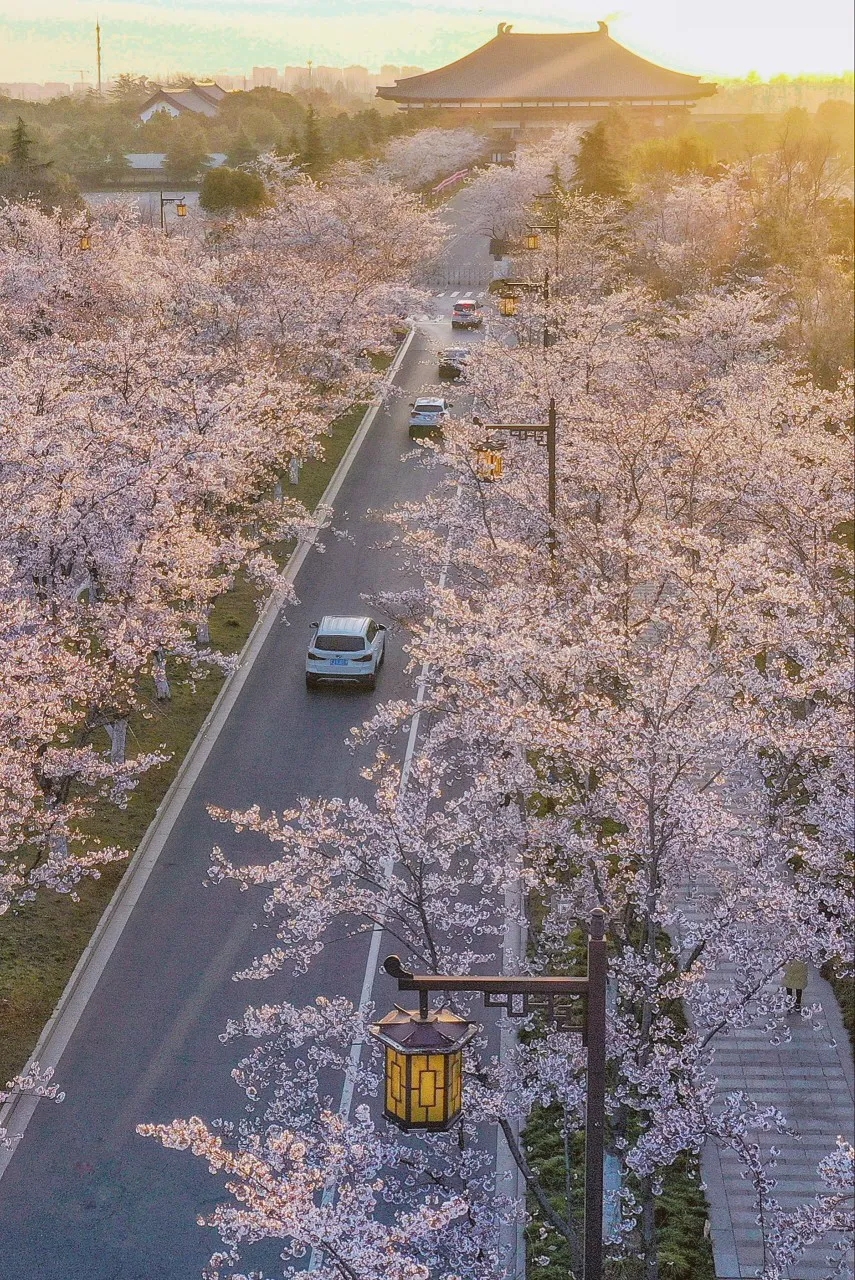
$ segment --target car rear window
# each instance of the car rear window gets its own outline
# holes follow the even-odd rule
[[[417,401],[414,407],[416,412],[429,413],[437,413],[441,411],[442,406],[434,402]]]
[[[472,310],[476,308],[477,304],[475,301],[461,301],[454,304],[454,310]]]
[[[365,642],[362,637],[351,635],[317,635],[312,647],[320,651],[343,652],[356,652],[365,649]]]

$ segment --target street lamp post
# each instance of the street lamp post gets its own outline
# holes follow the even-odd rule
[[[516,314],[517,308],[516,302],[520,293],[539,293],[543,302],[548,305],[550,298],[550,270],[546,267],[542,281],[523,280],[508,278],[501,281],[498,290],[500,313],[507,316],[512,316]],[[550,346],[550,336],[548,318],[544,316],[543,344],[544,350]]]
[[[187,217],[187,208],[186,199],[184,195],[177,197],[165,197],[162,191],[159,193],[160,203],[160,228],[163,233],[167,234],[165,214],[165,206],[169,204],[175,204],[177,213],[179,217]]]
[[[499,432],[525,439],[534,438],[537,444],[546,445],[548,462],[548,488],[549,540],[550,554],[554,554],[556,547],[557,472],[556,450],[557,417],[554,396],[549,401],[547,424],[499,424],[485,423],[478,417],[473,417],[473,422],[487,432]]]
[[[558,196],[553,192],[536,195],[535,199],[542,202],[550,202],[552,206],[552,212],[546,214],[547,218],[551,217],[552,221],[544,221],[528,224],[528,232],[526,236],[526,247],[535,250],[540,249],[540,231],[548,231],[554,236],[555,266],[557,272],[559,267],[559,250],[561,231],[561,219],[558,204]]]
[[[386,1116],[403,1129],[446,1129],[456,1120],[462,1107],[460,1054],[474,1032],[469,1024],[444,1009],[432,1013],[429,1004],[430,992],[470,991],[483,993],[485,1007],[501,1007],[510,1018],[522,1018],[539,1011],[560,1030],[580,1032],[587,1049],[587,1081],[583,1272],[584,1280],[603,1280],[603,1189],[605,1108],[606,992],[607,970],[604,911],[596,909],[590,920],[586,977],[516,977],[469,974],[416,975],[404,969],[397,955],[386,958],[382,968],[397,981],[399,991],[418,991],[419,1011],[397,1009],[369,1029],[386,1047]]]

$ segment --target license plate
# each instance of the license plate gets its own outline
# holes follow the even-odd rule
[[[349,660],[341,658],[337,658],[335,659],[331,659],[331,665],[340,666],[346,666]]]

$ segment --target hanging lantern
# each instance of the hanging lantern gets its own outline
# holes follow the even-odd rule
[[[518,300],[515,294],[510,293],[500,294],[499,303],[499,310],[501,315],[509,317],[516,315],[518,307]]]
[[[502,454],[495,448],[485,445],[476,447],[476,471],[480,479],[487,481],[495,481],[502,478],[504,464]]]
[[[370,1027],[370,1033],[385,1047],[385,1117],[405,1131],[416,1129],[444,1131],[458,1119],[462,1109],[462,1050],[475,1034],[476,1027],[444,1008],[420,1016],[418,1012],[397,1008]]]
[[[179,217],[187,217],[188,207],[183,198],[182,198],[176,202],[176,211]]]
[[[531,230],[525,235],[525,246],[527,250],[536,251],[540,249],[540,244],[541,244],[539,231]]]
[[[80,232],[79,241],[79,249],[82,251],[90,251],[92,247],[92,242],[90,233],[88,228]]]

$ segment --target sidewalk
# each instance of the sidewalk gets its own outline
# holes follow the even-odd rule
[[[838,1134],[853,1142],[855,1091],[851,1046],[833,993],[829,984],[812,969],[804,1003],[822,1005],[818,1028],[794,1014],[788,1017],[792,1040],[775,1046],[761,1027],[734,1030],[717,1040],[713,1070],[718,1079],[720,1095],[744,1089],[758,1104],[778,1107],[799,1136],[758,1133],[761,1150],[773,1145],[781,1151],[773,1175],[777,1181],[773,1194],[783,1209],[795,1208],[823,1190],[816,1168],[820,1160],[834,1149]],[[756,1276],[764,1261],[760,1229],[757,1225],[753,1186],[741,1176],[741,1167],[732,1152],[720,1152],[709,1143],[703,1154],[702,1168],[707,1190],[716,1273],[720,1280],[739,1280]],[[812,1244],[787,1274],[790,1280],[827,1280],[834,1272],[826,1261],[830,1241]],[[701,917],[704,910],[704,886],[695,885],[681,906],[688,917]],[[727,983],[729,975],[724,968],[711,978],[711,985]],[[841,1276],[855,1275],[851,1240],[848,1269]]]

